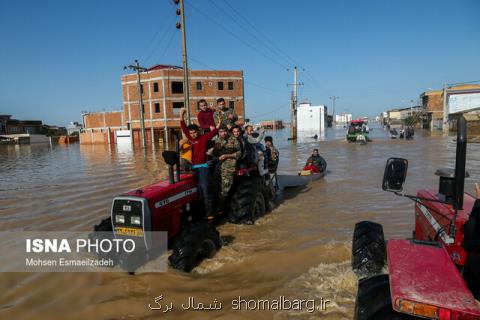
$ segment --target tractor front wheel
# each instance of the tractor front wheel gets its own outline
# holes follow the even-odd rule
[[[383,229],[381,225],[377,223],[368,221],[363,221],[356,224],[352,244],[352,269],[359,277],[374,275],[380,273],[386,261],[386,250]]]
[[[192,223],[185,228],[177,241],[174,245],[173,253],[169,258],[170,263],[173,268],[189,272],[200,263],[203,259],[212,258],[221,247],[222,245],[218,232],[212,224],[203,222],[201,223]]]
[[[420,319],[420,318],[397,312],[392,308],[392,304],[390,292],[389,279],[387,274],[381,274],[359,280],[354,319],[357,320],[411,320]]]

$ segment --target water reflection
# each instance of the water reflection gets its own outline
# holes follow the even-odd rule
[[[123,274],[0,274],[0,308],[2,317],[16,319],[23,317],[41,319],[59,318],[60,314],[72,314],[70,306],[75,305],[75,317],[84,319],[148,318],[160,317],[148,311],[147,304],[157,295],[163,293],[176,303],[186,301],[189,295],[201,298],[214,297],[226,302],[239,295],[249,298],[270,298],[280,295],[296,298],[326,298],[334,301],[327,313],[320,315],[322,319],[352,319],[357,278],[349,270],[350,249],[353,226],[357,221],[368,219],[382,222],[387,237],[410,237],[414,219],[412,202],[381,191],[381,182],[384,164],[388,157],[398,156],[410,159],[405,191],[412,193],[421,188],[438,188],[438,178],[433,174],[438,167],[454,166],[455,138],[418,130],[413,141],[391,140],[387,132],[380,127],[373,127],[370,135],[373,142],[363,146],[344,142],[344,128],[327,129],[324,140],[302,139],[296,143],[288,142],[289,130],[270,132],[281,155],[279,171],[293,173],[302,167],[313,148],[318,148],[328,163],[329,174],[324,179],[313,183],[305,189],[286,194],[286,200],[273,212],[260,220],[254,226],[226,225],[220,227],[220,234],[233,240],[214,256],[189,274],[173,271],[163,274],[147,274],[133,277]],[[24,145],[20,146],[0,146],[0,230],[88,230],[108,213],[113,195],[165,178],[167,172],[160,148],[144,150],[127,145]],[[480,180],[480,150],[478,144],[468,144],[467,169],[470,173],[464,189],[473,193],[473,183]],[[303,313],[289,313],[257,312],[255,319],[308,319],[311,315]],[[225,302],[226,308],[215,315],[227,318],[250,319],[253,313],[233,313]],[[176,310],[169,317],[173,319],[201,318],[201,315],[186,314]]]

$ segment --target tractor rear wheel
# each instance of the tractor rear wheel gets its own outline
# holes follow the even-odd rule
[[[230,203],[229,214],[229,220],[233,223],[240,223],[250,221],[252,222],[259,217],[264,215],[266,211],[265,196],[265,189],[260,177],[243,177],[238,183],[233,191]]]
[[[218,232],[212,224],[203,222],[201,223],[192,223],[183,230],[178,240],[174,245],[173,253],[169,258],[170,263],[173,268],[189,272],[200,263],[203,259],[212,258],[222,245]]]
[[[377,223],[368,221],[363,221],[356,224],[352,244],[352,270],[359,276],[363,276],[374,275],[380,273],[385,264],[386,258],[386,250],[383,229],[381,225]]]
[[[393,310],[392,305],[390,292],[389,279],[387,274],[381,274],[359,280],[357,296],[355,306],[355,311],[354,320],[411,320],[420,319],[420,318],[397,312]]]

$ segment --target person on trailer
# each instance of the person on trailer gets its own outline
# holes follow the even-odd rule
[[[273,138],[270,136],[266,136],[264,140],[266,149],[267,167],[270,173],[275,173],[278,166],[279,160],[279,152],[273,143]]]
[[[215,127],[214,115],[214,111],[207,106],[207,101],[204,99],[200,99],[202,100],[199,100],[197,105],[199,110],[200,110],[197,115],[197,119],[201,128],[202,128],[204,134],[210,131],[210,127]]]
[[[312,155],[308,158],[306,166],[311,161],[314,166],[317,167],[317,168],[319,172],[323,172],[326,170],[327,164],[325,160],[322,156],[319,155],[319,151],[318,149],[314,149]]]
[[[183,132],[191,145],[192,157],[192,170],[196,173],[198,182],[199,193],[204,202],[206,215],[208,217],[213,215],[213,203],[209,191],[209,177],[210,169],[207,160],[207,156],[206,152],[209,141],[217,134],[217,128],[220,126],[214,127],[210,127],[211,131],[205,134],[200,134],[199,128],[196,124],[192,124],[187,127],[187,126],[184,120],[185,110],[183,107],[180,114],[180,125]]]
[[[218,130],[218,138],[215,143],[213,154],[218,160],[215,170],[215,181],[220,181],[220,194],[218,211],[223,211],[228,194],[233,184],[237,161],[241,155],[241,148],[240,143],[237,138],[229,134],[227,126],[220,126]]]

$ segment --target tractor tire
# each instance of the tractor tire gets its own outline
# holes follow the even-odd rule
[[[385,264],[386,258],[386,249],[382,225],[368,221],[363,221],[356,224],[352,244],[352,270],[360,277],[371,276],[380,273]]]
[[[409,320],[422,319],[420,318],[397,312],[392,308],[392,304],[390,292],[389,279],[387,274],[381,274],[359,280],[357,296],[355,304],[354,319],[357,320]]]
[[[222,245],[218,232],[213,225],[205,222],[199,223],[192,223],[183,230],[179,238],[174,245],[173,253],[169,256],[169,262],[173,268],[182,270],[186,272],[190,272],[195,267],[204,259],[213,257]]]
[[[259,217],[263,216],[266,212],[267,208],[266,206],[265,189],[260,178],[256,177],[244,177],[238,183],[233,191],[230,203],[229,214],[229,222],[235,223],[254,222]]]
[[[112,221],[111,217],[109,217],[104,219],[99,223],[100,224],[94,226],[94,231],[99,232],[105,232],[112,231],[113,233]]]
[[[94,232],[88,235],[89,240],[96,241],[101,241],[105,239],[111,240],[115,238],[113,231],[111,216],[102,220],[99,224],[94,226]],[[118,255],[112,252],[108,253],[100,252],[96,254],[100,259],[104,259],[106,260],[111,259],[114,265],[117,265],[119,261],[118,259]]]

